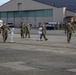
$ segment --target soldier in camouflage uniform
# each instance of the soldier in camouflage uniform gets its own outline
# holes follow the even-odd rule
[[[20,28],[21,34],[21,38],[24,38],[25,32],[25,25],[22,21]]]
[[[28,25],[27,25],[25,30],[27,31],[25,31],[26,37],[28,36],[29,39],[30,37],[30,24],[28,22]]]
[[[64,30],[66,35],[67,29],[67,25],[69,24],[65,23],[64,26]],[[73,34],[75,32],[74,29],[74,23],[71,23],[73,30]]]
[[[74,30],[72,25],[70,24],[72,23],[68,23],[67,26],[67,41],[69,44],[71,39],[72,33]]]
[[[41,40],[43,36],[46,42],[48,39],[46,37],[46,28],[44,24],[42,27],[42,34],[40,36],[40,40]]]
[[[8,30],[10,30],[8,26],[7,26],[5,22],[4,24],[1,28],[3,39],[4,43],[5,43],[8,37]]]

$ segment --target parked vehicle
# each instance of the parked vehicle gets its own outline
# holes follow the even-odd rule
[[[48,30],[52,30],[53,28],[53,30],[56,29],[57,29],[57,22],[49,22],[45,24],[46,26],[47,31]]]
[[[14,25],[13,23],[12,23],[7,23],[7,24],[10,28],[15,26]]]

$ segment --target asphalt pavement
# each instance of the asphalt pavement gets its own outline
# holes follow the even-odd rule
[[[64,30],[47,30],[47,35],[46,35],[48,39],[46,42],[43,37],[42,41],[37,41],[39,38],[38,29],[32,29],[31,32],[31,38],[21,38],[20,35],[20,30],[16,28],[15,27],[14,34],[14,40],[13,38],[14,42],[12,43],[10,43],[11,37],[10,31],[8,37],[8,38],[6,42],[7,43],[3,43],[2,35],[0,33],[0,75],[76,75],[76,30],[74,34],[73,32],[72,38],[70,43],[67,43],[67,38],[65,32],[64,34]]]

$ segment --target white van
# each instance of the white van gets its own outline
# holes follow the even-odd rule
[[[4,26],[3,25],[3,20],[0,20],[0,27]]]

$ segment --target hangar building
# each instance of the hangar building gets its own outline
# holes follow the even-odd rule
[[[9,23],[13,23],[17,28],[19,26],[21,22],[24,22],[25,24],[29,23],[32,24],[32,27],[38,27],[40,23],[43,24],[45,24],[47,22],[63,22],[63,19],[67,16],[75,16],[75,12],[73,12],[66,9],[68,8],[64,7],[60,8],[52,6],[38,2],[35,0],[12,0],[6,3],[1,6],[0,7],[0,19],[1,19],[5,22]]]

